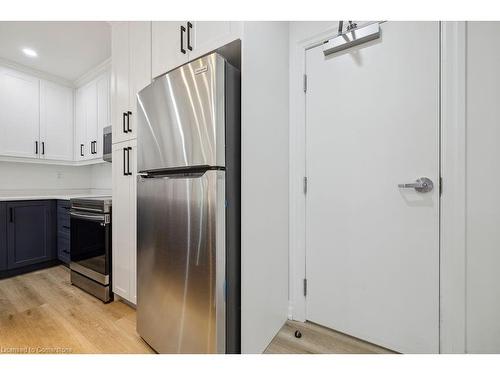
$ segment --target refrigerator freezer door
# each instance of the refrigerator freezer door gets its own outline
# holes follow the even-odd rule
[[[138,177],[138,252],[137,331],[158,353],[225,353],[225,198],[225,175],[223,171],[210,170],[200,175],[184,175],[150,178]]]
[[[223,167],[225,163],[224,152],[225,139],[224,82],[225,60],[219,55],[214,53],[180,67],[156,79],[137,95],[138,106],[138,172],[155,170],[201,166],[218,166]]]

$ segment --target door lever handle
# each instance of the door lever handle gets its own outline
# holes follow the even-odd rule
[[[418,192],[424,193],[429,192],[433,190],[433,181],[426,177],[422,177],[418,179],[415,182],[411,183],[398,184],[398,188],[403,188],[414,189]]]

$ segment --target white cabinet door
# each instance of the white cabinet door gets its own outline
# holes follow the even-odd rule
[[[136,123],[137,105],[137,101],[136,96],[138,92],[151,83],[151,22],[144,22],[129,22],[129,49],[130,47],[129,62],[130,71],[129,74],[129,108],[128,129],[128,135],[129,139],[133,139],[137,137],[137,127]]]
[[[103,153],[103,129],[110,125],[110,103],[109,80],[109,74],[108,72],[97,78],[96,87],[97,101],[97,137],[95,141],[94,151],[95,151],[94,157],[97,159],[102,159]]]
[[[133,139],[130,143],[129,157],[130,159],[130,172],[133,174],[129,176],[130,182],[129,209],[129,227],[128,227],[130,250],[130,268],[129,272],[130,280],[130,302],[136,304],[137,294],[137,200],[136,196],[137,186],[137,141]]]
[[[37,147],[39,140],[39,79],[7,69],[0,69],[0,155],[23,157],[38,158],[36,151],[41,149]]]
[[[74,159],[77,161],[85,160],[85,156],[88,151],[86,147],[86,130],[85,107],[85,102],[84,97],[83,88],[78,88],[75,93],[75,130],[74,155]]]
[[[190,36],[190,44],[193,48],[189,52],[189,60],[192,60],[216,49],[221,47],[230,42],[238,38],[240,33],[240,22],[218,21],[197,21],[191,23],[193,28],[190,28],[188,23],[186,23]]]
[[[152,24],[152,76],[156,77],[165,73],[187,62],[189,58],[188,56],[187,41],[187,22],[163,21],[154,21]],[[185,30],[183,33],[183,43],[181,46],[181,30],[182,26]]]
[[[85,159],[87,160],[94,159],[96,155],[95,150],[95,143],[93,143],[97,141],[97,119],[98,115],[97,110],[97,81],[93,81],[83,87],[85,118],[86,140],[85,146],[87,151],[85,154]]]
[[[114,22],[112,25],[112,55],[111,100],[112,124],[113,128],[112,135],[112,143],[118,143],[128,140],[129,138],[124,125],[125,121],[124,115],[129,109],[129,22]]]
[[[40,139],[41,145],[40,152],[40,156],[45,159],[73,161],[73,89],[50,82],[42,80],[40,83]]]
[[[112,162],[113,198],[112,223],[113,223],[112,240],[112,276],[113,292],[130,301],[130,266],[131,262],[130,255],[131,250],[130,235],[130,204],[131,176],[128,176],[127,161],[129,142],[118,143],[113,145],[113,164]]]

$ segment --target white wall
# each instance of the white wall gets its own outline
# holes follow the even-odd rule
[[[500,22],[467,22],[467,106],[466,129],[467,133],[466,156],[466,272],[467,285],[466,300],[466,350],[470,353],[500,353],[500,67]]]
[[[287,319],[288,293],[288,22],[245,22],[242,41],[242,306],[242,352],[247,353],[259,353],[263,351]]]
[[[100,190],[110,190],[112,187],[112,163],[101,163],[90,166],[90,172],[91,176],[90,187],[91,189]]]
[[[19,193],[22,191],[40,191],[96,189],[111,189],[111,163],[83,166],[66,166],[16,162],[6,162],[0,161],[0,195],[7,195],[10,193]]]

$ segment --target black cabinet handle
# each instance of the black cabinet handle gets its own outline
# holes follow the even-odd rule
[[[128,151],[128,148],[124,147],[123,150],[123,175],[126,176],[127,176],[126,165],[126,156],[128,155],[126,155]]]
[[[127,112],[123,112],[123,131],[124,133],[128,133],[127,126],[126,128],[126,123],[127,119],[125,118],[128,118],[128,114]]]
[[[129,110],[127,113],[127,132],[131,132],[133,130],[130,127],[130,117],[132,114],[131,110],[130,112]]]
[[[45,150],[44,141],[42,141],[42,155],[44,155],[45,154]]]
[[[186,54],[186,50],[184,48],[184,33],[186,32],[186,28],[182,25],[181,24],[180,31],[180,51],[184,54]]]
[[[12,223],[13,223],[13,209],[11,206],[9,209],[9,222]]]
[[[187,25],[187,46],[188,50],[192,51],[193,49],[191,45],[191,30],[193,27],[192,23],[190,22],[188,22]]]
[[[127,175],[132,175],[132,172],[130,172],[130,152],[132,149],[132,147],[127,147]]]
[[[38,141],[35,141],[35,154],[38,154]]]
[[[80,156],[83,157],[84,156],[83,151],[84,144],[81,144],[80,147]]]
[[[63,228],[68,229],[70,229],[70,227],[65,225],[63,225]]]

